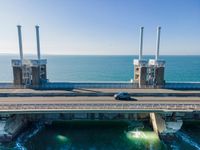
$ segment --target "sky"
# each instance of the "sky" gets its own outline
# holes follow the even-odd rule
[[[156,34],[157,26],[162,26],[161,35],[160,55],[200,55],[200,0],[0,0],[0,53],[19,53],[18,45],[17,30],[16,25],[20,24],[22,27],[23,49],[25,54],[36,54],[36,48],[35,25],[40,25],[40,34],[41,54],[74,55],[137,55],[139,50],[139,41],[140,27],[144,26],[144,55],[154,55],[156,47]]]

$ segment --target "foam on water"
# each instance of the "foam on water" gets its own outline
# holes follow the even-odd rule
[[[27,150],[25,146],[24,145],[28,140],[29,139],[38,133],[44,126],[45,125],[41,122],[37,123],[34,125],[36,126],[31,129],[23,133],[17,138],[16,142],[15,146],[16,144],[15,148],[18,150]]]
[[[138,146],[140,147],[142,145],[146,145],[146,148],[147,146],[149,150],[153,150],[157,147],[159,149],[161,148],[158,145],[158,144],[160,141],[158,135],[152,131],[147,131],[143,130],[144,128],[143,124],[142,126],[132,128],[132,130],[129,126],[129,130],[126,132],[125,132],[127,139],[133,142]]]

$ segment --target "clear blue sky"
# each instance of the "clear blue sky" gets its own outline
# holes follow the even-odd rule
[[[0,27],[0,53],[18,53],[17,24],[21,24],[22,26],[24,53],[36,53],[35,28],[33,27],[37,24],[40,25],[41,49],[43,54],[73,54],[86,55],[90,54],[95,55],[133,55],[138,54],[139,38],[139,30],[140,26],[144,26],[144,54],[154,54],[156,43],[156,29],[158,25],[162,26],[161,39],[161,54],[166,55],[177,55],[181,54],[188,55],[200,55],[200,0],[0,0],[0,18],[1,22]]]

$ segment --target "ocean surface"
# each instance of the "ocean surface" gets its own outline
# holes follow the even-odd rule
[[[55,56],[47,55],[42,57],[48,61],[47,65],[48,79],[51,81],[130,81],[133,77],[133,59],[137,58],[137,56],[61,56],[63,55]],[[166,61],[165,77],[166,81],[200,81],[200,56],[164,56],[160,57]],[[17,59],[20,57],[17,55],[0,55],[0,81],[12,81],[13,78],[12,75],[11,59]],[[34,59],[36,56],[27,55],[26,58],[30,58]],[[153,56],[145,56],[146,59],[153,58]]]
[[[167,142],[160,140],[152,130],[148,122],[136,122],[131,124],[133,130],[137,134],[132,135],[128,129],[130,125],[124,122],[100,122],[96,121],[90,122],[84,122],[72,121],[70,122],[56,122],[51,125],[45,126],[41,123],[37,123],[32,125],[26,130],[16,139],[12,142],[5,144],[0,144],[0,150],[169,150],[200,150],[200,122],[185,122],[181,130],[175,134],[175,138]],[[52,56],[48,55],[43,57],[46,58],[48,62],[47,67],[49,81],[130,81],[133,77],[133,59],[138,57],[136,56]],[[160,57],[166,61],[165,79],[168,81],[200,81],[200,56],[164,56]],[[12,75],[11,60],[19,57],[16,55],[0,55],[0,81],[12,81]],[[35,57],[30,55],[26,58],[33,58]],[[154,58],[151,56],[146,56],[146,58]]]

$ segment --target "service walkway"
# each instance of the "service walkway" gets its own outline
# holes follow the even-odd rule
[[[100,89],[82,88],[78,88],[80,89],[62,90],[44,90],[24,89],[0,89],[0,97],[19,97],[17,96],[23,97],[27,97],[32,96],[30,97],[37,96],[47,97],[50,96],[112,96],[116,93],[120,92],[121,91],[130,93],[133,96],[155,96],[153,97],[162,96],[173,96],[177,97],[182,96],[195,96],[200,97],[200,90],[180,90],[160,89],[106,89]]]

